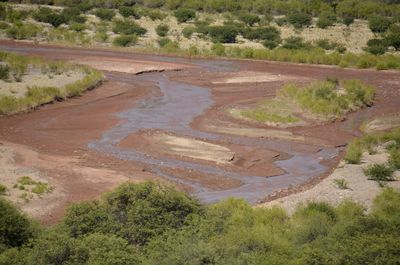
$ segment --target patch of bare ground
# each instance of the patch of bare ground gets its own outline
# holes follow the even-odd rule
[[[346,164],[343,160],[339,165],[331,174],[313,187],[307,190],[261,204],[260,207],[271,207],[277,205],[286,209],[289,213],[293,213],[298,204],[303,204],[309,202],[326,202],[336,206],[345,200],[352,200],[357,202],[364,206],[366,209],[370,209],[374,198],[377,196],[382,189],[376,181],[368,180],[368,177],[364,173],[362,169],[377,163],[385,163],[388,159],[388,154],[385,148],[379,147],[376,154],[364,153],[361,165]],[[388,182],[386,186],[400,190],[400,171],[396,171],[395,175],[398,181]],[[344,183],[344,186],[339,186],[338,182]]]

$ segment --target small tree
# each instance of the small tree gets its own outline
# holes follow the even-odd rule
[[[234,43],[236,42],[236,38],[239,33],[236,27],[228,25],[224,25],[226,26],[215,26],[209,27],[209,35],[214,39],[212,40],[216,43]]]
[[[400,26],[392,26],[390,30],[386,36],[385,37],[386,42],[388,46],[392,46],[393,47],[398,51],[400,50]]]
[[[389,28],[391,24],[391,22],[388,18],[376,15],[372,15],[368,20],[368,25],[372,32],[377,33],[382,33],[386,32]]]
[[[367,42],[367,46],[366,51],[367,51],[372,54],[377,55],[381,55],[386,53],[388,49],[388,47],[387,43],[385,39],[371,39]]]
[[[185,9],[181,8],[183,9],[179,9],[174,12],[174,15],[179,23],[183,23],[193,19],[197,16],[196,15],[195,11],[194,11],[190,9]]]

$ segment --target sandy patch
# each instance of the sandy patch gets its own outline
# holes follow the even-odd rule
[[[230,84],[251,83],[255,83],[270,82],[286,80],[290,79],[290,77],[289,76],[285,76],[278,74],[272,74],[264,72],[245,71],[241,72],[235,73],[235,76],[219,79],[212,81],[212,84]]]
[[[27,91],[29,87],[37,86],[38,87],[51,87],[62,88],[71,83],[75,82],[84,78],[85,74],[82,72],[76,72],[70,71],[62,74],[56,75],[49,75],[43,74],[37,70],[33,70],[35,71],[30,71],[25,75],[22,78],[21,82],[6,82],[0,79],[0,96],[6,96],[23,97]]]
[[[287,210],[288,212],[293,213],[299,203],[300,204],[314,201],[331,203],[333,205],[337,205],[345,200],[349,199],[359,203],[367,209],[371,207],[374,198],[379,194],[382,189],[375,181],[370,180],[363,174],[363,169],[373,164],[386,162],[388,159],[388,153],[382,148],[378,148],[378,153],[373,155],[366,153],[363,154],[362,164],[358,165],[353,165],[347,164],[342,161],[332,174],[323,180],[318,184],[312,188],[303,192],[291,195],[259,205],[262,207],[270,207],[276,205],[280,206]],[[337,179],[343,179],[347,182],[348,189],[340,189],[336,186],[335,181]],[[400,181],[396,181],[387,183],[387,186],[400,190]],[[395,171],[398,180],[400,176],[400,171]]]
[[[364,130],[366,133],[370,133],[380,131],[388,130],[393,128],[400,127],[400,116],[391,116],[387,117],[381,117],[373,120],[365,125]]]
[[[210,143],[190,138],[179,137],[165,134],[158,135],[153,136],[154,141],[167,148],[162,148],[165,152],[176,155],[189,157],[194,159],[198,159],[210,161],[218,163],[229,163],[234,159],[235,153],[229,149],[220,145]]]
[[[172,63],[145,61],[129,59],[115,58],[108,58],[104,57],[100,58],[94,57],[85,57],[78,60],[76,59],[73,60],[74,63],[87,65],[96,69],[105,71],[120,72],[124,73],[137,74],[142,72],[153,71],[176,70],[182,69],[188,67],[187,65],[175,64]]]

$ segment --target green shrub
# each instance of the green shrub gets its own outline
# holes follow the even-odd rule
[[[224,25],[226,26],[213,26],[209,27],[208,32],[208,33],[212,38],[214,43],[234,43],[236,42],[236,38],[239,33],[236,27],[234,26]]]
[[[374,164],[364,169],[363,170],[365,175],[369,177],[370,180],[372,180],[376,181],[381,185],[388,181],[392,181],[394,180],[393,176],[394,170],[389,166],[385,164]]]
[[[156,32],[158,36],[163,37],[167,36],[167,35],[169,31],[169,26],[165,24],[161,24],[156,27]]]
[[[9,28],[11,26],[7,23],[2,21],[0,21],[0,30],[5,30]]]
[[[82,32],[82,31],[86,30],[86,28],[85,24],[79,23],[72,23],[69,27],[70,29],[78,32]]]
[[[263,46],[265,46],[267,48],[272,50],[273,49],[279,46],[280,42],[281,41],[275,40],[265,40],[262,42]]]
[[[41,22],[50,24],[55,27],[59,27],[62,24],[64,24],[68,22],[68,17],[61,13],[57,12],[45,7],[46,8],[40,8],[37,12],[33,14],[33,18],[38,21]]]
[[[387,43],[385,39],[369,39],[367,43],[367,47],[365,50],[372,54],[377,55],[382,55],[386,53],[388,49],[388,47]]]
[[[193,19],[197,16],[196,15],[195,11],[194,11],[190,9],[186,9],[182,8],[177,10],[174,12],[174,15],[179,23],[180,23],[186,22]]]
[[[135,22],[130,20],[126,20],[128,19],[124,20],[115,20],[114,22],[113,29],[112,29],[114,33],[119,34],[129,35],[133,35],[133,34],[138,36],[143,35],[148,31],[142,27]]]
[[[114,46],[125,47],[132,46],[136,44],[138,39],[136,35],[122,35],[115,37],[113,40],[113,44]]]
[[[296,12],[289,14],[287,17],[287,21],[291,24],[296,28],[300,28],[308,26],[310,26],[312,22],[312,17],[309,15],[305,13],[297,12]]]
[[[9,38],[18,40],[29,39],[36,37],[39,33],[40,29],[37,25],[29,23],[16,23],[10,27],[6,30],[6,34]]]
[[[5,185],[1,184],[0,185],[0,195],[2,195],[6,194],[7,190],[7,187]]]
[[[142,8],[138,11],[141,16],[148,17],[152,20],[154,21],[157,20],[162,20],[167,17],[167,14],[156,9],[146,9]]]
[[[387,45],[394,47],[398,52],[400,49],[400,26],[392,26],[387,34],[384,39],[385,39]]]
[[[165,46],[172,41],[168,38],[159,38],[157,42],[158,42],[158,43],[161,48]]]
[[[7,81],[9,80],[10,69],[8,65],[4,65],[0,64],[0,80]]]
[[[332,13],[322,13],[319,17],[317,21],[317,27],[324,29],[328,27],[333,25],[336,21],[336,16]]]
[[[397,170],[399,170],[400,168],[400,149],[398,148],[392,148],[389,152],[390,156],[389,157],[389,163],[391,167]]]
[[[140,15],[136,9],[137,8],[132,7],[122,6],[119,9],[119,13],[124,17],[129,18],[127,17],[132,17],[136,19],[140,19],[141,16]]]
[[[348,27],[352,24],[354,23],[354,17],[352,16],[345,16],[342,21],[344,25],[346,25]]]
[[[304,40],[302,37],[292,36],[284,40],[284,44],[282,46],[283,48],[292,50],[307,49],[311,48],[311,45],[308,43],[304,42]]]
[[[251,40],[263,40],[274,41],[279,43],[280,41],[280,32],[277,28],[273,27],[259,27],[256,29],[248,29],[243,32],[243,36],[248,39]]]
[[[218,56],[222,56],[226,55],[225,52],[225,48],[221,43],[217,43],[212,45],[211,50],[213,54]]]
[[[391,24],[391,22],[388,18],[377,15],[373,15],[368,18],[368,25],[372,32],[377,33],[382,33],[386,32],[389,28]]]
[[[101,20],[105,20],[110,21],[114,18],[115,14],[115,11],[111,9],[101,8],[99,8],[94,11],[94,15],[101,19]]]
[[[192,35],[196,30],[196,28],[192,26],[188,26],[184,28],[183,27],[182,33],[184,37],[190,39]]]
[[[287,17],[280,17],[282,18],[277,18],[274,20],[277,25],[279,26],[283,26],[287,24],[288,22],[288,21]]]
[[[253,14],[249,13],[247,13],[239,15],[239,19],[243,22],[249,26],[253,26],[255,24],[260,22],[260,19],[258,15]]]

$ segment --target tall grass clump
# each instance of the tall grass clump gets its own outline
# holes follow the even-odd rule
[[[358,80],[346,80],[338,83],[328,81],[320,82],[315,82],[304,88],[300,88],[295,84],[289,84],[284,87],[280,93],[281,96],[288,97],[292,99],[304,109],[325,118],[331,119],[340,117],[349,112],[372,104],[375,91],[373,87],[364,84]]]
[[[362,156],[362,149],[359,141],[354,141],[350,143],[347,148],[345,157],[344,158],[347,163],[352,164],[360,164]]]

